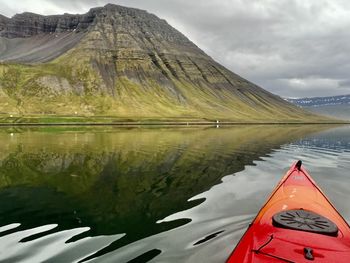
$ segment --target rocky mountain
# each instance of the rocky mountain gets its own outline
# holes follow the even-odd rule
[[[62,15],[44,16],[31,13],[18,14],[11,18],[0,16],[0,113],[50,114],[79,115],[105,115],[129,119],[154,118],[182,118],[217,119],[239,121],[301,121],[320,120],[318,116],[308,113],[233,73],[213,60],[181,33],[172,27],[165,21],[146,11],[109,4],[103,7],[91,9],[88,13],[81,15],[66,14]]]
[[[309,98],[291,99],[287,99],[288,101],[297,105],[300,107],[316,114],[320,114],[326,116],[334,118],[346,120],[350,120],[350,95],[342,95],[340,96],[318,97]]]

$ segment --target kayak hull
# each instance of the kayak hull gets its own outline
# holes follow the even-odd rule
[[[262,208],[239,242],[227,261],[229,263],[237,262],[241,263],[259,262],[263,263],[268,262],[312,262],[329,263],[334,262],[341,263],[350,262],[350,227],[342,217],[303,167],[299,163],[293,165],[277,186],[266,203]],[[278,213],[285,212],[285,219],[287,224],[291,224],[289,217],[288,211],[301,211],[301,214],[307,213],[320,215],[336,225],[337,230],[331,234],[323,234],[312,232],[317,228],[325,228],[324,221],[319,221],[319,226],[310,223],[309,230],[290,229],[275,225],[274,219]],[[309,218],[303,220],[309,221]]]

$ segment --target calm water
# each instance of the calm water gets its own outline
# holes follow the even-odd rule
[[[304,126],[239,126],[227,128],[160,128],[154,129],[100,128],[0,129],[0,262],[224,262],[227,257],[267,197],[294,160],[301,159],[313,177],[334,203],[343,216],[350,222],[350,208],[348,202],[350,195],[350,127]]]

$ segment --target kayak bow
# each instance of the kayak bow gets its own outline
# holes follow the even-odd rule
[[[336,262],[339,263],[350,263],[350,227],[303,167],[301,161],[297,161],[291,168],[279,183],[267,201],[249,227],[226,262],[231,263],[252,263],[297,262],[310,262],[310,261],[326,263]]]

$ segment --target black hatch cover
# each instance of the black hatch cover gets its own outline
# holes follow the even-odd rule
[[[302,231],[310,232],[332,236],[337,236],[338,232],[338,228],[333,222],[326,218],[313,212],[301,209],[299,210],[289,210],[283,211],[278,213],[273,216],[273,225],[277,227],[290,229]]]

